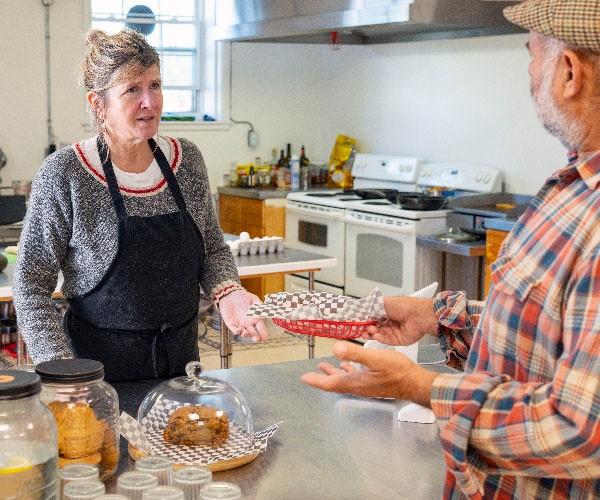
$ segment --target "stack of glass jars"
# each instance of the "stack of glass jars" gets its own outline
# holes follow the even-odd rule
[[[101,362],[85,359],[62,359],[37,364],[36,369],[42,380],[42,390],[41,399],[50,409],[56,419],[58,430],[59,468],[75,463],[98,465],[100,478],[103,481],[115,473],[119,459],[119,439],[118,422],[119,414],[117,393],[109,384],[103,381],[104,369]]]

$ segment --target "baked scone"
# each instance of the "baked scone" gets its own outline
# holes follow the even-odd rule
[[[67,403],[54,401],[48,405],[54,416],[57,422],[59,454],[63,457],[68,458],[79,458],[93,455],[101,449],[104,437],[104,429],[101,422],[97,419],[93,411],[89,405],[85,403]]]
[[[101,464],[101,471],[105,474],[113,473],[117,468],[119,456],[119,451],[117,445],[117,440],[113,430],[106,422],[102,422],[104,433],[103,443],[101,453],[102,457]]]
[[[163,438],[166,442],[177,445],[204,446],[220,447],[224,444],[228,437],[229,433],[229,426],[227,414],[223,411],[209,406],[189,406],[176,409],[170,416],[166,427],[163,432]]]
[[[59,464],[59,468],[63,469],[66,465],[77,464],[82,464],[99,465],[102,460],[102,455],[99,451],[90,455],[82,457],[76,458],[66,458],[60,455],[58,459]]]

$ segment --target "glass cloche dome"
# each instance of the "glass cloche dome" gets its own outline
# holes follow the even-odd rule
[[[231,385],[224,381],[204,376],[199,361],[189,362],[186,368],[187,376],[178,377],[161,383],[148,393],[138,409],[138,422],[147,428],[151,426],[155,435],[160,435],[166,444],[180,446],[195,446],[215,448],[222,448],[235,444],[236,447],[252,446],[254,434],[251,411],[243,395]]]

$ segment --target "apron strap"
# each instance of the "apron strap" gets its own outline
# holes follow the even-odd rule
[[[161,149],[152,137],[148,141],[163,175],[164,176],[180,211],[184,213],[187,211],[185,202],[178,183],[176,180],[169,163]]]
[[[97,138],[97,147],[100,159],[105,175],[108,188],[119,220],[124,220],[127,216],[123,199],[119,191],[118,185],[114,171],[107,144],[102,138],[100,133]]]

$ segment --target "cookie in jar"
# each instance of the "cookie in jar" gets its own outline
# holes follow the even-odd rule
[[[119,436],[118,421],[119,417],[118,396],[113,387],[104,381],[104,368],[101,362],[87,359],[60,359],[41,363],[36,366],[36,372],[40,375],[42,382],[41,400],[47,405],[56,420],[58,435],[59,469],[67,465],[80,463],[98,466],[101,480],[105,480],[116,472],[119,459]]]

